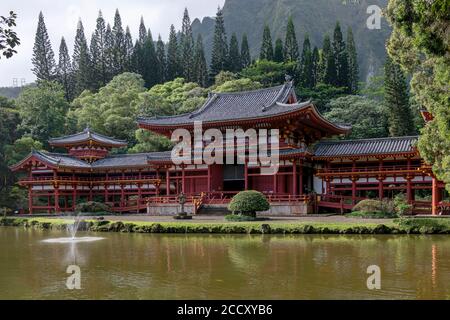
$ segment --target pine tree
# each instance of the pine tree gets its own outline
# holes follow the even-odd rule
[[[359,69],[357,58],[357,53],[352,30],[349,26],[347,34],[347,47],[346,45],[347,51],[348,62],[349,76],[349,81],[348,85],[349,89],[349,93],[354,94],[358,92]]]
[[[314,47],[312,54],[312,61],[313,73],[312,86],[315,87],[318,83],[320,80],[320,53],[318,48],[316,47]]]
[[[331,46],[331,42],[330,37],[327,35],[325,35],[322,51],[321,69],[323,70],[323,81],[325,84],[336,85],[337,74],[333,51]]]
[[[148,88],[154,87],[153,86],[158,83],[158,71],[156,51],[152,36],[150,28],[147,33],[147,37],[143,49],[143,55],[144,71],[142,75],[145,82],[145,86]]]
[[[302,52],[300,66],[300,83],[302,87],[307,88],[311,88],[314,86],[313,63],[311,47],[309,37],[308,35],[305,35]]]
[[[185,8],[182,23],[182,29],[180,41],[181,51],[180,56],[182,60],[183,76],[188,82],[194,81],[194,41],[191,24],[187,8]]]
[[[167,55],[167,80],[170,81],[180,76],[181,74],[180,69],[178,43],[175,27],[171,24],[170,30],[168,46]]]
[[[251,64],[251,59],[249,47],[248,39],[246,34],[244,33],[242,37],[241,46],[241,54],[240,52],[241,62],[242,68],[246,68],[250,66]]]
[[[196,83],[203,87],[207,87],[208,83],[208,73],[207,64],[205,56],[202,38],[200,34],[199,34],[197,38],[196,44],[195,47],[195,79]]]
[[[129,27],[127,25],[125,35],[125,40],[124,44],[125,48],[125,60],[124,69],[129,72],[133,71],[133,52],[134,50],[133,41]]]
[[[105,55],[104,59],[105,61],[105,77],[106,83],[110,81],[116,75],[114,69],[114,41],[113,34],[111,28],[109,24],[107,24],[105,35]]]
[[[73,54],[72,63],[74,73],[74,77],[75,95],[79,95],[83,90],[90,89],[92,84],[91,81],[91,66],[89,52],[87,43],[84,32],[84,28],[81,20],[79,20],[75,37]]]
[[[413,117],[411,112],[408,86],[403,72],[400,66],[392,61],[388,56],[385,66],[385,78],[384,82],[385,96],[385,100],[384,104],[388,114],[388,119],[389,131],[391,136],[403,136],[413,134],[415,134]]]
[[[59,62],[57,68],[57,79],[59,83],[63,86],[65,93],[65,97],[67,101],[71,101],[73,98],[73,90],[72,71],[72,67],[68,50],[64,37],[62,37],[59,49]]]
[[[105,21],[102,15],[101,10],[99,12],[96,24],[96,28],[93,34],[90,47],[91,59],[93,75],[93,84],[96,88],[100,87],[105,86],[108,81],[107,71],[106,50],[106,30]]]
[[[282,40],[279,38],[278,37],[275,43],[274,56],[274,61],[280,63],[284,61],[283,44]]]
[[[140,20],[139,31],[139,37],[135,44],[133,51],[132,62],[133,66],[133,70],[143,76],[145,72],[144,53],[144,45],[147,39],[147,30],[142,16]]]
[[[339,87],[347,87],[348,89],[349,83],[349,79],[348,60],[346,47],[341,30],[339,22],[337,22],[334,32],[333,42],[332,47],[333,45],[333,51],[334,59],[336,67],[336,79],[335,84]]]
[[[98,69],[100,57],[100,50],[98,47],[97,42],[95,38],[95,31],[91,36],[90,44],[89,49],[90,61],[91,73],[91,77],[90,82],[93,90],[98,90],[101,86],[101,74]]]
[[[227,71],[228,50],[228,46],[226,33],[224,23],[223,13],[221,8],[219,7],[216,15],[214,36],[212,53],[211,60],[210,75],[210,79],[213,80],[217,74],[221,71]]]
[[[158,83],[164,83],[166,78],[166,58],[165,47],[160,35],[159,34],[156,47],[157,67],[157,77]]]
[[[147,38],[147,29],[146,29],[144,21],[142,16],[141,15],[139,30],[139,37],[138,41],[142,44],[145,43],[145,42]]]
[[[118,9],[116,9],[114,20],[114,24],[113,26],[112,33],[114,41],[113,54],[113,61],[114,75],[122,73],[125,69],[126,56],[125,39],[125,34],[123,29],[120,15]]]
[[[264,28],[263,34],[262,43],[260,51],[260,59],[263,60],[263,59],[267,60],[272,61],[274,56],[273,47],[270,29],[268,25],[265,25]]]
[[[55,73],[55,63],[54,54],[47,31],[42,12],[39,12],[38,25],[36,33],[32,59],[33,67],[32,71],[36,76],[38,80],[53,80]]]
[[[232,72],[236,72],[234,73],[241,71],[242,69],[241,59],[239,49],[239,45],[236,34],[234,33],[233,33],[230,40],[229,53],[228,63],[229,69]]]
[[[292,16],[290,16],[288,21],[285,41],[284,46],[285,44],[284,51],[284,56],[285,62],[297,62],[299,58],[299,50],[298,43],[296,38],[295,27],[294,25]]]

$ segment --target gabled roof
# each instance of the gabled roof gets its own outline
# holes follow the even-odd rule
[[[113,147],[122,147],[127,145],[127,142],[123,140],[120,140],[102,135],[92,131],[88,127],[84,131],[76,134],[61,137],[57,138],[53,138],[49,140],[49,144],[53,146],[61,146],[76,145],[89,142],[89,141],[93,141],[101,145]]]
[[[418,140],[418,136],[408,136],[404,137],[392,137],[368,139],[351,140],[331,141],[321,141],[315,146],[314,153],[314,157],[318,158],[354,156],[373,155],[381,155],[413,153],[415,152],[414,146]]]
[[[82,169],[90,169],[90,164],[84,161],[66,154],[52,153],[34,150],[32,150],[30,154],[18,163],[10,167],[12,171],[17,171],[25,164],[31,160],[36,160],[45,164],[51,167],[66,167]]]
[[[284,113],[297,109],[299,105],[284,105],[292,94],[295,97],[292,81],[288,83],[275,87],[243,92],[231,93],[211,93],[202,107],[196,111],[178,116],[162,117],[157,116],[150,118],[140,117],[137,122],[141,125],[170,126],[177,126],[191,124],[196,121],[209,122],[240,120],[267,117]]]

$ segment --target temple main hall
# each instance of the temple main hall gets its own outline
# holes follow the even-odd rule
[[[175,130],[184,129],[193,133],[195,123],[202,122],[202,130],[217,129],[224,133],[228,129],[279,129],[279,170],[275,175],[262,174],[262,165],[249,160],[249,149],[256,146],[247,141],[243,146],[236,146],[236,153],[243,147],[246,158],[243,164],[200,163],[176,164],[172,161],[171,151],[136,154],[121,154],[128,142],[99,134],[87,128],[82,132],[49,140],[52,152],[34,150],[24,159],[10,168],[19,174],[19,184],[28,190],[28,213],[49,212],[60,213],[73,211],[78,203],[89,201],[103,202],[111,206],[113,212],[122,213],[176,214],[178,196],[183,193],[191,206],[191,212],[195,214],[207,207],[224,207],[239,190],[256,190],[265,194],[271,204],[271,215],[295,215],[325,212],[347,212],[362,199],[373,198],[378,199],[391,198],[402,192],[412,207],[412,214],[439,214],[445,192],[443,183],[435,178],[430,166],[425,163],[416,147],[417,136],[395,137],[355,140],[346,140],[345,136],[352,130],[350,126],[332,123],[322,116],[311,101],[298,102],[292,81],[276,87],[236,93],[211,93],[205,103],[197,110],[187,114],[167,117],[137,118],[138,127],[170,138]]]

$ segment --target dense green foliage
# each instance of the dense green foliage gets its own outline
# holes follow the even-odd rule
[[[88,201],[83,203],[77,204],[75,208],[75,212],[88,213],[101,213],[105,212],[106,213],[111,212],[111,208],[109,205],[102,203],[92,201]]]
[[[35,41],[33,49],[33,53],[32,62],[34,66],[32,70],[36,76],[37,80],[53,80],[55,73],[55,66],[54,53],[49,39],[43,15],[40,11],[38,19],[38,25],[36,33]]]
[[[254,217],[256,216],[256,212],[261,211],[265,211],[270,209],[270,205],[268,201],[265,196],[261,193],[257,191],[249,190],[251,191],[243,191],[234,196],[231,201],[228,207],[231,212],[240,214]]]
[[[450,21],[449,4],[447,0],[436,0],[432,2],[424,0],[413,0],[409,1],[391,0],[387,8],[387,16],[393,27],[393,31],[388,44],[388,51],[392,59],[406,70],[412,74],[411,87],[417,103],[428,110],[434,117],[433,121],[428,122],[422,131],[418,146],[421,154],[427,162],[432,165],[435,175],[446,183],[447,190],[450,190],[450,92],[448,88],[450,81],[450,71],[449,40],[448,33]]]

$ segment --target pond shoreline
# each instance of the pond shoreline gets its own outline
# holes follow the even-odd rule
[[[313,222],[309,221],[287,222],[274,222],[270,221],[254,222],[226,222],[222,221],[206,222],[162,222],[140,221],[99,220],[88,218],[80,222],[79,231],[106,232],[139,233],[163,233],[220,234],[450,234],[450,219],[406,219],[388,220],[384,223],[350,222]],[[74,222],[70,219],[44,218],[20,218],[8,217],[0,219],[0,226],[31,228],[45,230],[64,230]]]

